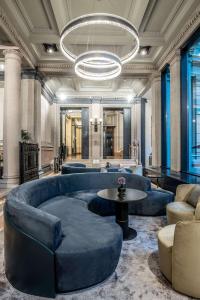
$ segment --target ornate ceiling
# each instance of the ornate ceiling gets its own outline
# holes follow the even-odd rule
[[[111,96],[115,94],[131,95],[140,95],[144,89],[151,75],[162,65],[164,60],[170,49],[175,47],[177,38],[180,33],[187,24],[188,20],[194,20],[195,16],[199,18],[200,4],[199,0],[0,0],[0,40],[1,44],[10,43],[20,47],[25,57],[23,65],[32,68],[36,66],[47,76],[47,83],[52,92],[58,96],[63,93],[67,93],[71,95],[77,95],[79,92],[86,96],[90,91],[94,94],[108,93]],[[140,43],[143,46],[151,46],[149,54],[143,58],[139,53],[134,60],[134,61],[124,67],[122,75],[120,78],[106,82],[89,82],[77,78],[74,73],[73,67],[70,62],[65,59],[60,51],[56,53],[50,54],[44,51],[43,43],[56,43],[59,47],[59,35],[64,25],[70,20],[78,16],[95,12],[103,12],[116,14],[125,18],[132,22],[138,28]],[[98,32],[93,41],[93,43],[119,47],[124,44],[126,37],[121,34],[105,32]],[[78,49],[84,47],[85,37],[85,32],[78,32],[70,42],[72,46]]]

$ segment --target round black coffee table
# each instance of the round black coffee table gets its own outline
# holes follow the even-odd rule
[[[139,200],[141,200],[147,197],[147,195],[145,192],[135,189],[133,189],[127,188],[125,194],[120,195],[118,191],[118,189],[114,188],[112,189],[105,189],[98,192],[97,195],[101,198],[115,202],[116,206],[116,223],[119,224],[122,229],[123,233],[123,239],[125,240],[129,240],[133,239],[137,236],[137,232],[133,229],[128,226],[128,203]]]

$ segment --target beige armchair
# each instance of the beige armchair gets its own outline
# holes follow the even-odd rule
[[[160,230],[158,234],[158,243],[159,253],[160,267],[161,271],[164,275],[172,284],[173,288],[177,291],[192,297],[196,298],[200,298],[200,257],[199,253],[200,245],[200,202],[199,202],[196,209],[196,219],[191,221],[181,221],[174,225],[169,225]]]
[[[175,224],[179,221],[187,221],[194,220],[195,218],[195,214],[196,208],[198,201],[200,198],[200,185],[196,184],[182,184],[177,187],[175,201],[168,204],[166,208],[168,225],[169,224]]]

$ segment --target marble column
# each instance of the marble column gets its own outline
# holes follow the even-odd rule
[[[55,106],[55,128],[54,145],[54,152],[55,150],[54,155],[57,156],[58,156],[59,153],[60,141],[61,143],[60,138],[60,129],[61,131],[60,122],[60,105],[56,104],[54,104]]]
[[[21,129],[26,130],[30,133],[31,137],[31,141],[32,139],[34,142],[35,137],[34,128],[34,124],[35,104],[35,98],[34,100],[35,94],[35,82],[34,78],[26,78],[28,77],[22,75],[21,86],[21,96],[20,115]]]
[[[156,74],[155,74],[152,80],[151,86],[152,96],[152,165],[156,167],[160,167],[161,165],[161,77],[160,73]]]
[[[2,185],[5,187],[12,187],[19,184],[19,151],[20,129],[20,95],[21,73],[21,53],[17,50],[10,49],[4,51],[5,59],[5,69],[4,102],[4,113],[3,136],[3,157],[4,161],[3,176]]]
[[[90,152],[91,158],[97,160],[101,159],[102,154],[102,123],[101,108],[101,104],[99,103],[93,103],[91,107],[91,111],[90,118],[93,124],[92,126],[90,123],[91,142],[91,147]],[[95,119],[96,119],[98,123],[97,127],[97,131],[95,131],[95,127],[94,125]],[[101,125],[100,123],[101,120]]]
[[[35,113],[34,118],[35,128],[34,133],[35,131],[35,137],[34,139],[35,141],[38,145],[40,150],[39,153],[38,162],[39,168],[39,172],[40,176],[42,174],[41,159],[41,84],[40,80],[36,78],[36,80],[34,80],[34,84],[35,106]]]
[[[57,154],[56,141],[56,104],[54,103],[50,106],[51,120],[51,143],[54,147],[54,158]]]
[[[181,114],[180,99],[180,51],[176,51],[173,56],[170,63],[170,104],[171,106],[170,111],[171,133],[171,170],[178,171],[176,172],[180,171],[181,167],[181,123],[180,118]]]

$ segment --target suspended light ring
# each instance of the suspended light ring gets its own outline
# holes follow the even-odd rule
[[[98,13],[94,14],[84,15],[75,19],[74,19],[67,24],[63,29],[61,33],[60,44],[60,48],[62,52],[68,59],[74,63],[76,62],[77,56],[64,46],[64,39],[73,31],[79,28],[81,28],[88,25],[97,25],[95,24],[104,25],[111,25],[122,28],[131,34],[133,38],[135,43],[133,46],[132,50],[120,59],[122,65],[129,62],[130,61],[134,58],[137,53],[139,49],[139,41],[137,29],[130,22],[123,18],[115,15],[102,13]],[[85,64],[88,65],[93,64],[93,62],[89,62]]]
[[[94,80],[99,81],[112,79],[120,75],[122,68],[120,60],[118,56],[112,53],[105,51],[88,51],[78,56],[75,62],[75,72],[79,77],[90,80]]]

